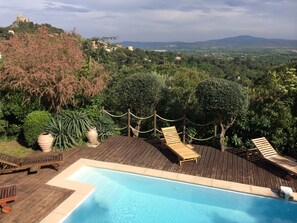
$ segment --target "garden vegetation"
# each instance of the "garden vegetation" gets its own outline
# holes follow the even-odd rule
[[[252,146],[250,139],[264,135],[280,152],[297,157],[297,73],[297,54],[289,49],[261,50],[242,49],[242,52],[223,49],[220,53],[205,49],[200,52],[159,52],[136,49],[134,51],[95,39],[83,39],[76,33],[55,32],[47,27],[34,27],[34,32],[19,32],[14,35],[0,39],[0,136],[2,140],[18,138],[25,138],[28,145],[32,145],[36,136],[27,126],[33,111],[44,111],[50,114],[51,118],[48,125],[39,131],[47,130],[55,136],[54,146],[59,149],[71,148],[82,143],[85,132],[90,126],[96,126],[101,140],[113,134],[126,134],[127,130],[122,131],[116,130],[128,121],[124,118],[114,119],[100,112],[102,107],[114,114],[124,114],[129,107],[133,113],[139,116],[150,116],[155,109],[163,117],[174,119],[184,116],[196,123],[205,123],[215,121],[220,130],[219,144],[222,150],[229,146],[248,148]],[[213,133],[213,129],[202,129],[188,124],[188,130],[197,137],[205,137]],[[135,119],[134,124],[138,129],[150,129],[154,123]],[[158,127],[168,125],[171,123],[159,122]],[[213,145],[214,141],[210,140],[202,143]],[[179,128],[183,123],[174,123]]]

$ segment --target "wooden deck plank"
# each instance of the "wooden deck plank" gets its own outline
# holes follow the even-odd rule
[[[207,147],[205,146],[196,146],[196,147],[198,150],[199,154],[201,154],[201,158],[199,160],[198,158],[198,163],[196,167],[194,173],[193,171],[193,175],[198,176],[202,176],[203,164],[204,159],[205,161],[204,157],[206,157],[207,149]]]
[[[179,166],[176,155],[167,149],[162,149],[160,143],[143,139],[123,137],[114,137],[108,139],[96,148],[89,148],[87,147],[64,151],[64,162],[59,169],[63,170],[76,161],[81,158],[86,158],[108,162],[114,162],[129,165],[151,168],[161,170],[211,178],[215,179],[226,180],[253,185],[268,187],[276,189],[282,185],[292,187],[293,191],[297,191],[297,178],[290,181],[284,180],[285,171],[263,160],[249,161],[237,151],[232,149],[222,152],[217,149],[208,146],[194,145],[194,150],[202,156],[196,162],[186,162]],[[27,175],[26,171],[0,175],[0,179],[1,185],[10,184],[17,184],[17,200],[12,203],[13,211],[8,215],[0,214],[0,222],[19,222],[26,223],[37,222],[41,220],[68,197],[72,194],[72,191],[46,185],[46,182],[60,173],[52,168],[42,168],[37,174]]]
[[[204,176],[206,176],[208,171],[210,171],[206,168],[209,158],[209,157],[212,151],[207,149],[203,151],[203,159],[201,156],[200,163],[200,176],[206,177]],[[201,155],[202,157],[202,154]]]
[[[220,157],[220,153],[218,152],[216,152],[213,157],[213,161],[212,170],[210,178],[216,178],[216,174],[217,174],[219,170],[219,166],[217,165],[219,162]]]
[[[232,167],[237,165],[235,165],[234,157],[233,155],[228,153],[228,160],[227,175],[227,181],[235,181],[234,176],[237,176],[233,174],[233,169],[237,169]]]
[[[224,157],[222,153],[222,156],[219,157],[218,164],[218,170],[217,170],[215,178],[218,179],[222,179],[223,169],[222,170],[224,163]]]
[[[254,179],[254,175],[253,166],[251,162],[247,162],[247,172],[248,178],[247,182],[249,183],[246,183],[252,185],[254,184],[254,180],[252,179]]]

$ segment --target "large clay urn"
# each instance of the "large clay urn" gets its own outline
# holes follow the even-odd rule
[[[39,145],[43,152],[49,152],[53,149],[51,148],[53,143],[54,138],[53,137],[50,133],[46,132],[42,132],[39,136],[37,141]]]
[[[96,127],[92,127],[86,134],[86,136],[88,140],[90,143],[90,144],[94,145],[98,145],[99,144],[98,139],[98,133],[96,129]]]

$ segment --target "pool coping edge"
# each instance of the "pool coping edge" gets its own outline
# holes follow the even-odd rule
[[[133,166],[115,163],[99,161],[81,158],[77,161],[68,167],[45,184],[58,187],[75,191],[64,201],[39,223],[47,223],[60,222],[64,221],[73,210],[79,205],[95,190],[95,186],[75,181],[68,180],[67,178],[82,167],[86,166],[102,168],[143,175],[148,176],[161,178],[205,186],[216,187],[214,188],[224,189],[251,194],[276,198],[279,198],[276,192],[269,188],[262,187],[234,182],[214,179],[179,173],[165,171],[147,168]],[[293,201],[297,201],[297,193],[293,192]]]

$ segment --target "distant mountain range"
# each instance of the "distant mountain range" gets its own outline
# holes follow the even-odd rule
[[[187,42],[140,42],[126,41],[117,43],[126,46],[132,46],[136,48],[151,50],[167,50],[190,49],[213,48],[297,48],[297,40],[273,39],[262,38],[250,36],[239,36],[207,41]]]

